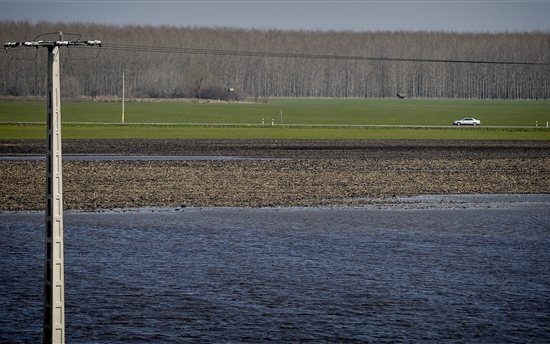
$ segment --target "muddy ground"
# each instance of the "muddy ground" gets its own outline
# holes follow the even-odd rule
[[[229,156],[267,158],[255,160],[197,161],[64,161],[63,168],[64,200],[66,209],[88,210],[153,206],[183,207],[196,206],[232,206],[247,207],[363,205],[398,196],[433,194],[481,194],[523,193],[550,194],[550,142],[498,141],[319,141],[297,140],[293,141],[261,140],[63,140],[63,154],[181,155],[186,156]],[[44,210],[45,161],[12,161],[0,160],[0,210]],[[18,141],[0,141],[0,156],[24,154],[45,154],[46,146],[43,140],[22,140]]]

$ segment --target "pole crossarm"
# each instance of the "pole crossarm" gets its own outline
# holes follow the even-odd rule
[[[78,46],[97,46],[101,47],[102,43],[100,40],[88,40],[84,41],[80,40],[72,41],[63,40],[49,41],[45,41],[39,40],[41,41],[28,41],[12,42],[8,42],[4,43],[4,49],[14,48],[21,47],[33,47],[37,48],[41,47]]]

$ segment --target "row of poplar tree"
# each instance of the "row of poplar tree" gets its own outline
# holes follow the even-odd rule
[[[360,97],[377,98],[403,96],[417,98],[550,99],[550,32],[473,33],[389,31],[366,32],[338,31],[291,31],[205,27],[143,26],[122,26],[85,23],[38,23],[6,21],[0,23],[0,41],[7,42],[57,39],[57,32],[64,32],[64,39],[96,39],[104,42],[101,48],[62,48],[62,88],[64,97],[120,97],[122,90],[122,77],[124,73],[126,96],[140,98],[198,98],[241,99],[248,96],[257,99],[271,97]],[[44,96],[46,88],[46,49],[17,48],[4,50],[0,55],[0,95],[27,96]],[[497,62],[534,62],[543,64],[502,64]],[[387,59],[411,59],[417,61],[392,61]],[[448,62],[430,62],[424,60],[444,60]],[[459,60],[473,63],[451,62]]]

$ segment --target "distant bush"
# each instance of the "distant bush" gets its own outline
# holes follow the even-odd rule
[[[23,93],[22,88],[17,85],[18,84],[8,85],[6,92],[6,95],[13,96],[19,96],[23,95]]]
[[[238,101],[246,99],[246,93],[241,90],[237,89],[224,87],[217,85],[210,85],[201,89],[198,96],[199,99],[210,99],[215,100],[234,101]]]

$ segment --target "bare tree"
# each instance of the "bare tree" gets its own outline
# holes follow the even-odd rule
[[[78,32],[84,37],[97,37],[110,44],[219,50],[222,54],[189,54],[152,52],[146,48],[129,51],[102,48],[98,55],[89,49],[65,49],[62,69],[64,85],[72,90],[70,96],[118,96],[121,91],[121,76],[124,71],[128,96],[141,97],[200,97],[205,88],[215,89],[236,88],[257,99],[276,96],[295,97],[395,97],[397,93],[406,93],[408,97],[454,98],[550,99],[550,66],[492,65],[415,62],[365,61],[319,58],[244,56],[224,55],[223,51],[264,52],[283,52],[294,54],[382,57],[391,58],[550,62],[550,33],[538,32],[514,33],[472,33],[391,31],[357,32],[254,30],[223,28],[121,26],[75,23],[68,24],[43,22],[38,23],[5,21],[0,23],[0,37],[4,42],[30,40],[42,33],[55,31]],[[45,65],[42,51],[19,50],[0,53],[0,94],[24,95],[45,95]]]

